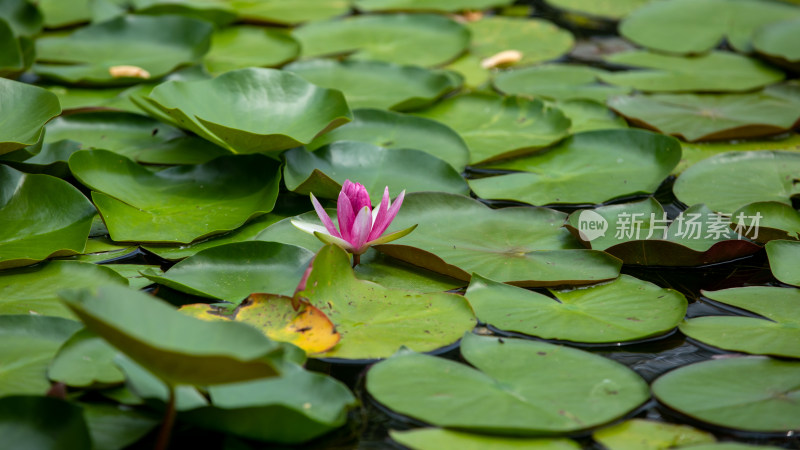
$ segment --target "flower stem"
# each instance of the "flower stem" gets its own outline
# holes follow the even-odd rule
[[[169,444],[171,432],[175,421],[176,413],[176,402],[175,387],[171,385],[168,385],[169,393],[169,398],[161,429],[160,429],[154,449],[157,450],[167,450]]]
[[[360,255],[354,254],[353,257],[353,262],[352,267],[355,268],[360,262]]]

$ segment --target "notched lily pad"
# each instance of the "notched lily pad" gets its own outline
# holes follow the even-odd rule
[[[800,358],[800,289],[754,286],[713,291],[702,291],[703,295],[712,300],[760,315],[760,318],[736,316],[708,316],[691,318],[680,325],[680,330],[689,337],[719,348],[755,354]]]
[[[191,131],[212,142],[235,153],[276,152],[311,142],[314,138],[351,120],[352,115],[341,92],[320,88],[291,73],[273,69],[248,68],[227,72],[211,80],[183,81],[172,81],[159,85],[146,97],[133,100],[143,109],[158,119]]]
[[[531,291],[501,283],[473,274],[469,287],[465,295],[475,311],[478,319],[505,331],[519,332],[543,338],[588,343],[614,343],[641,339],[663,334],[676,327],[686,314],[687,302],[683,295],[670,289],[662,289],[650,283],[625,275],[609,283],[565,291],[549,291],[554,298]]]
[[[11,152],[36,143],[41,139],[43,132],[43,126],[51,119],[61,113],[61,108],[56,95],[42,88],[0,77],[0,96],[3,100],[0,104],[0,114],[4,118],[0,124],[0,155]]]
[[[767,253],[772,274],[781,282],[795,286],[800,286],[800,268],[797,263],[800,252],[800,242],[796,241],[782,240],[774,240],[767,243],[765,247]]]
[[[277,163],[262,155],[232,155],[220,157],[202,165],[172,167],[154,173],[123,156],[104,150],[87,150],[74,153],[69,162],[71,171],[80,182],[93,190],[92,197],[109,230],[112,240],[120,242],[168,242],[189,243],[197,239],[237,228],[254,216],[271,211],[276,201],[280,175]]]
[[[342,185],[347,179],[357,181],[366,187],[371,194],[373,204],[379,204],[383,195],[384,187],[388,186],[390,192],[395,196],[404,190],[408,192],[435,191],[465,195],[469,193],[469,186],[455,169],[443,161],[423,151],[408,149],[387,149],[361,142],[337,142],[312,152],[299,148],[290,150],[284,154],[286,161],[284,176],[286,187],[293,192],[306,195],[312,193],[319,198],[337,199]]]
[[[746,205],[734,212],[731,217],[732,223],[744,230],[747,237],[760,243],[766,243],[772,240],[800,240],[800,213],[790,205],[779,202],[771,201],[769,202],[757,202]],[[758,227],[751,226],[756,219],[758,219]]]
[[[398,354],[373,366],[367,374],[366,385],[368,392],[379,402],[396,412],[442,427],[510,436],[530,436],[579,431],[608,422],[624,415],[649,398],[649,387],[636,373],[614,361],[572,348],[535,341],[489,337],[466,334],[462,340],[461,354],[471,366],[440,358],[408,352]],[[482,408],[472,407],[478,402]]]

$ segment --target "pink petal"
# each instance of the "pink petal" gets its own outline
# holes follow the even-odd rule
[[[353,183],[348,178],[343,185],[342,191],[350,201],[353,211],[358,211],[365,206],[366,206],[371,208],[371,201],[368,192],[364,186],[359,183]]]
[[[391,204],[388,187],[385,188],[382,200],[380,204],[377,208],[377,215],[373,219],[373,225],[372,230],[368,239],[373,240],[380,236],[380,235],[385,228],[383,225],[388,215],[388,211]]]
[[[341,238],[347,241],[351,241],[351,231],[355,217],[355,213],[345,192],[342,190],[339,195],[337,203],[337,215],[339,227],[341,234]]]
[[[356,249],[354,253],[359,254],[364,252],[366,248],[361,249],[367,241],[372,225],[371,212],[369,207],[364,207],[359,212],[354,222],[352,230],[350,244]]]
[[[338,237],[342,237],[336,229],[332,221],[327,213],[312,193],[311,195],[311,200],[317,214],[328,232],[332,235]]]
[[[405,193],[404,189],[391,205],[387,213],[384,217],[382,223],[374,225],[372,232],[370,236],[372,240],[377,239],[389,226],[393,220],[396,216],[403,201]]]

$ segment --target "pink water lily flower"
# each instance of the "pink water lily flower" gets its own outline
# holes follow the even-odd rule
[[[323,242],[337,245],[354,255],[354,263],[358,264],[358,257],[365,252],[370,246],[389,242],[400,238],[413,231],[416,225],[403,230],[383,236],[383,234],[397,214],[404,198],[405,191],[401,192],[393,203],[390,199],[388,186],[386,187],[380,205],[372,209],[369,194],[363,185],[346,180],[339,194],[337,205],[338,230],[317,199],[311,193],[311,201],[324,227],[293,220],[293,225],[302,230],[313,234]]]

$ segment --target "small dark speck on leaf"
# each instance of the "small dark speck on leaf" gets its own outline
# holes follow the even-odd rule
[[[505,342],[502,338],[498,338],[498,342],[501,344],[504,344]]]
[[[297,329],[297,332],[302,333],[304,333],[308,331],[312,330],[312,327],[308,326],[309,327],[305,327]]]
[[[159,130],[158,128],[154,128],[151,134],[152,136],[156,136]]]
[[[540,351],[536,353],[541,356],[545,356],[548,354],[545,352]]]
[[[626,320],[638,322],[641,322],[642,320],[635,317],[627,317]]]

